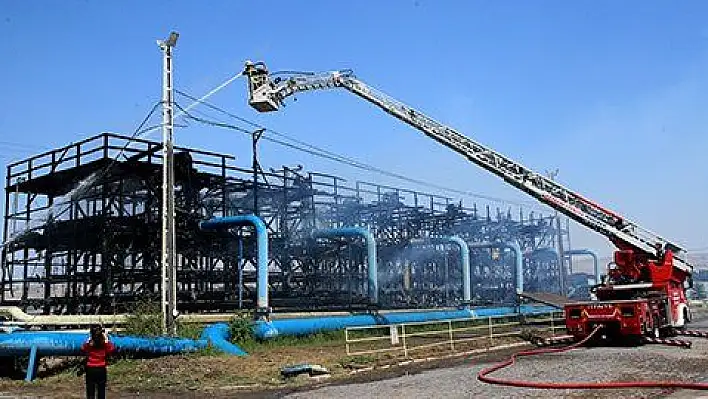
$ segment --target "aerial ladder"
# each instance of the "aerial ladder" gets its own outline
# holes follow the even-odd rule
[[[490,172],[544,204],[564,214],[579,223],[607,237],[617,248],[605,279],[596,288],[597,303],[566,305],[566,318],[568,329],[580,339],[598,325],[604,325],[619,335],[658,334],[684,325],[691,317],[684,291],[691,283],[692,267],[685,257],[685,250],[677,244],[592,201],[560,184],[473,140],[444,124],[366,84],[355,77],[351,70],[342,70],[323,73],[294,73],[286,77],[272,77],[264,63],[246,61],[244,74],[248,78],[249,104],[259,112],[270,112],[279,110],[286,98],[300,92],[328,89],[342,88],[371,103]],[[621,325],[633,325],[629,329]]]

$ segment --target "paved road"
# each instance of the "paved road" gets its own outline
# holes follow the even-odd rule
[[[514,367],[496,372],[495,376],[516,379],[543,381],[681,380],[708,381],[708,340],[699,338],[687,338],[694,342],[692,349],[654,345],[632,348],[581,348],[568,352],[521,359]],[[291,394],[290,398],[415,398],[530,397],[586,397],[617,398],[632,397],[661,398],[690,398],[703,397],[701,391],[625,390],[598,390],[592,391],[570,390],[541,390],[489,385],[476,380],[477,372],[490,364],[480,364],[471,358],[467,364],[444,369],[438,369],[391,379],[365,383],[325,387],[310,391]],[[692,323],[691,328],[708,329],[708,319]]]

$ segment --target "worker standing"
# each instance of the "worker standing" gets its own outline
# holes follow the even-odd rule
[[[85,369],[86,393],[87,398],[92,399],[97,397],[101,399],[105,398],[106,385],[107,381],[107,357],[115,351],[115,347],[109,340],[102,326],[98,325],[92,325],[90,332],[90,338],[81,347],[81,351],[87,354]]]

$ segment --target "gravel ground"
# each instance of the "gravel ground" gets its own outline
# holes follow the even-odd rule
[[[520,359],[515,366],[493,373],[495,377],[542,381],[570,381],[667,380],[708,381],[708,340],[697,338],[685,338],[693,341],[693,349],[687,349],[657,345],[629,348],[606,347],[582,348],[567,352]],[[490,363],[480,364],[471,358],[466,365],[445,369],[439,369],[392,379],[367,383],[325,387],[311,391],[291,394],[289,398],[341,398],[358,397],[365,398],[459,398],[482,397],[589,397],[612,398],[685,398],[708,397],[708,392],[697,391],[639,390],[540,390],[490,385],[477,381],[476,374]]]

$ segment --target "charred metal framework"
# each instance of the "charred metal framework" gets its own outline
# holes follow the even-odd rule
[[[311,238],[314,229],[360,226],[369,228],[377,240],[381,307],[423,307],[460,304],[462,294],[462,275],[459,249],[442,244],[409,245],[412,239],[454,234],[470,242],[519,242],[524,253],[524,278],[527,290],[559,292],[565,274],[555,251],[561,236],[564,248],[570,248],[567,226],[559,232],[554,217],[489,208],[464,207],[452,198],[363,182],[350,183],[340,177],[289,167],[264,172],[254,156],[251,167],[237,167],[233,156],[176,147],[175,162],[179,308],[184,311],[214,311],[254,307],[256,250],[253,232],[243,229],[221,234],[199,232],[198,221],[209,217],[256,213],[268,225],[270,245],[269,271],[271,304],[276,310],[347,309],[366,306],[367,278],[366,247],[357,239]],[[26,311],[48,313],[104,313],[125,311],[139,299],[156,300],[160,294],[161,147],[159,143],[105,133],[7,166],[1,298],[1,304],[21,306]],[[472,290],[474,303],[508,301],[514,298],[514,254],[495,248],[472,250]]]

